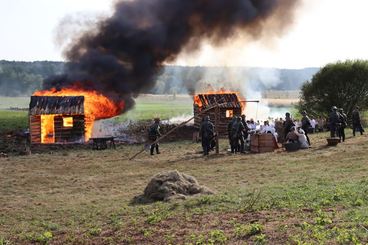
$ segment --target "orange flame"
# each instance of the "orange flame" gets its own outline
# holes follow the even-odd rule
[[[60,90],[53,89],[49,90],[38,91],[33,94],[35,96],[84,96],[84,104],[85,126],[85,141],[87,141],[91,138],[94,121],[100,119],[104,119],[113,117],[119,115],[125,106],[124,101],[119,102],[115,102],[104,95],[96,91],[92,91],[86,90],[79,88],[74,87],[70,88],[64,88]],[[40,117],[42,121],[41,126],[41,143],[54,143],[55,138],[51,138],[54,131],[54,123],[53,123],[55,115],[44,115]]]

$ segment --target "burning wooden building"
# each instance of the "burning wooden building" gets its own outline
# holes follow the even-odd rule
[[[85,135],[86,132],[85,127],[86,121],[84,107],[84,96],[32,96],[30,101],[29,114],[30,136],[32,144],[51,144],[84,143],[86,138]]]
[[[228,123],[232,120],[233,116],[241,116],[243,110],[245,105],[245,102],[241,100],[240,95],[235,92],[220,92],[218,93],[208,93],[198,94],[194,96],[194,124],[196,128],[199,128],[202,120],[205,116],[209,116],[211,121],[214,123],[217,123],[217,131],[221,137],[227,135],[227,127]]]

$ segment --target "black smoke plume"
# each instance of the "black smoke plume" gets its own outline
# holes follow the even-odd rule
[[[134,103],[134,96],[155,86],[155,78],[160,72],[165,62],[172,62],[182,52],[189,52],[198,50],[202,41],[206,40],[216,45],[228,40],[239,32],[244,32],[254,38],[281,33],[292,20],[293,11],[299,0],[135,0],[133,1],[120,1],[115,4],[113,16],[99,22],[95,29],[82,35],[80,39],[65,52],[68,61],[63,75],[47,79],[44,83],[45,89],[69,87],[77,84],[84,89],[91,90],[97,90],[115,100],[124,100],[126,104],[125,110],[130,109]]]

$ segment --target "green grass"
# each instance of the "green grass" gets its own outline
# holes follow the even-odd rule
[[[26,244],[30,242],[68,244],[239,244],[243,242],[255,244],[355,244],[368,242],[368,172],[367,162],[368,136],[352,138],[349,130],[347,142],[336,147],[325,147],[327,134],[312,135],[313,149],[291,153],[280,152],[255,155],[226,155],[227,141],[221,140],[221,155],[204,158],[199,155],[200,145],[189,142],[161,144],[162,155],[150,157],[146,152],[133,162],[127,159],[143,146],[119,146],[117,150],[93,151],[84,149],[52,151],[46,153],[0,159],[0,200],[2,204],[0,215],[0,240]],[[197,197],[183,201],[142,205],[130,205],[132,198],[142,193],[151,176],[162,171],[175,169],[193,175],[200,183],[216,191],[215,195]]]
[[[158,117],[162,119],[162,120],[166,120],[175,117],[185,115],[193,115],[193,104],[189,101],[157,101],[159,102],[153,101],[154,102],[148,101],[142,101],[138,100],[136,105],[134,109],[122,115],[117,117],[116,120],[120,121],[131,120],[149,120],[153,118]]]
[[[24,129],[28,127],[28,112],[22,111],[5,111],[0,110],[0,132],[8,131],[11,130]]]

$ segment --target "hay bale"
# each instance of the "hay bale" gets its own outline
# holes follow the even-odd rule
[[[170,171],[158,174],[153,177],[145,188],[143,196],[144,199],[154,201],[169,201],[175,199],[185,199],[190,196],[201,194],[214,194],[211,190],[204,186],[200,186],[197,180],[193,177],[175,170],[176,171]]]

